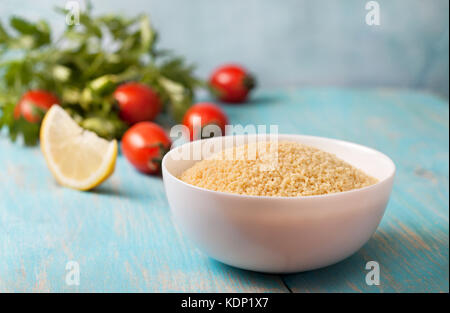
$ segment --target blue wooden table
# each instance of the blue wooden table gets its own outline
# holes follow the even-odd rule
[[[253,291],[258,292],[449,292],[449,101],[425,93],[393,90],[354,90],[326,88],[314,89],[259,90],[248,105],[225,107],[233,124],[278,124],[281,132],[326,136],[360,143],[382,151],[394,160],[398,170],[392,196],[382,223],[373,238],[356,254],[341,263],[323,269],[291,275],[268,275],[236,269],[210,259],[198,251],[172,224],[161,178],[138,174],[120,155],[115,173],[107,182],[91,192],[79,192],[58,186],[51,175],[38,148],[27,148],[9,142],[3,134],[0,140],[0,291],[73,292],[79,291],[156,292],[188,291],[213,292]],[[380,264],[380,285],[367,285],[365,264],[372,259]],[[68,261],[78,262],[80,275],[79,285],[66,284]]]

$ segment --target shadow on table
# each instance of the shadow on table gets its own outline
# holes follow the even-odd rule
[[[272,105],[280,101],[283,98],[278,95],[274,94],[264,94],[262,95],[257,95],[253,97],[251,97],[247,103],[250,105],[256,105],[260,106],[265,105]]]
[[[324,268],[293,274],[283,275],[283,279],[293,292],[369,292],[373,293],[382,292],[422,292],[429,288],[428,284],[442,273],[436,254],[428,250],[428,246],[418,247],[411,240],[410,235],[401,231],[389,224],[384,224],[361,249],[351,256],[342,261]],[[374,261],[378,264],[380,285],[367,284],[366,277],[371,278],[374,269],[373,264],[368,264],[369,261]],[[429,273],[425,279],[419,272],[417,276],[407,268],[417,268],[418,266],[427,267]],[[420,237],[423,244],[434,240],[430,234],[421,233]],[[441,258],[440,263],[446,265],[448,278],[448,259]],[[421,284],[411,284],[415,279],[421,281]],[[444,250],[444,244],[438,250]],[[430,253],[429,260],[425,257]],[[433,266],[435,271],[432,276]]]
[[[136,193],[130,192],[130,189],[123,190],[122,188],[114,188],[111,184],[105,183],[98,186],[88,192],[101,196],[110,197],[116,197],[134,199],[142,198],[142,195],[140,195]]]
[[[241,281],[245,281],[249,283],[252,288],[256,292],[285,292],[289,291],[284,284],[280,276],[276,274],[271,274],[258,272],[240,269],[220,262],[211,258],[207,257],[208,261],[211,265],[211,267],[225,273],[234,279]]]
[[[243,270],[223,264],[217,261],[211,260],[216,266],[220,266],[233,275],[245,276],[249,279],[255,279],[266,280],[272,277],[279,277],[287,288],[292,292],[380,292],[387,291],[389,292],[401,290],[403,286],[398,285],[393,281],[386,281],[386,277],[390,277],[391,273],[386,272],[387,269],[392,267],[395,263],[398,267],[399,260],[386,252],[386,242],[384,238],[377,233],[358,251],[351,256],[335,264],[322,268],[314,270],[290,274],[269,274]],[[366,284],[366,276],[371,269],[366,269],[366,263],[373,260],[380,264],[381,280],[385,281],[379,286]],[[397,249],[402,243],[400,241],[391,242],[392,246],[390,249]],[[389,236],[398,237],[398,233],[393,229],[389,229]]]
[[[348,283],[354,281],[356,277],[360,277],[361,282],[364,283],[366,274],[364,257],[358,253],[336,264],[320,269],[291,274],[270,274],[239,269],[214,260],[210,259],[214,266],[221,267],[223,271],[229,272],[230,275],[234,276],[243,277],[247,280],[256,281],[267,284],[267,281],[277,278],[289,292],[363,292],[357,286]],[[375,285],[372,292],[379,292]]]
[[[358,252],[357,253],[340,262],[323,268],[297,273],[283,275],[283,279],[293,292],[363,292],[362,288],[358,288],[360,284],[365,282],[365,277],[368,271],[365,270],[365,266],[366,262],[362,253]],[[372,292],[378,291],[377,286],[373,286]],[[354,283],[356,280],[358,283]]]
[[[283,98],[279,95],[275,94],[260,94],[256,95],[252,95],[245,103],[220,103],[223,107],[228,108],[243,107],[262,106],[268,106],[273,105],[280,102]]]

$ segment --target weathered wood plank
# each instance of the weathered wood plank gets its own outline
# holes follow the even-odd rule
[[[408,91],[378,90],[352,90],[328,88],[322,89],[263,90],[256,93],[253,101],[246,106],[225,106],[233,124],[278,124],[280,132],[309,134],[349,140],[376,148],[393,158],[398,170],[392,198],[380,228],[368,244],[352,257],[336,265],[323,269],[294,275],[276,276],[238,270],[211,260],[201,254],[172,225],[161,179],[137,174],[121,156],[118,161],[116,172],[110,180],[93,192],[78,192],[59,187],[48,172],[38,149],[30,149],[11,144],[4,138],[0,138],[0,249],[0,291],[286,291],[285,283],[294,291],[368,292],[391,291],[448,291],[448,186],[449,136],[448,102],[426,94]],[[371,259],[381,264],[381,286],[367,286],[365,282],[365,263]],[[65,265],[70,259],[79,262],[81,274],[80,287],[74,287],[65,285]]]
[[[229,267],[208,259],[180,235],[172,225],[161,179],[142,175],[133,170],[123,157],[119,158],[116,171],[110,180],[93,192],[79,192],[63,188],[56,184],[44,164],[44,160],[38,149],[29,149],[10,144],[4,137],[0,139],[0,291],[98,291],[130,292],[153,291],[201,291],[283,292],[287,290],[279,276],[251,273]],[[80,286],[67,286],[65,282],[66,262],[76,260],[80,266]]]

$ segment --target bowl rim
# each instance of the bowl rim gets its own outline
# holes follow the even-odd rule
[[[396,172],[396,167],[392,159],[385,154],[375,149],[353,142],[328,137],[297,134],[286,134],[282,133],[277,136],[296,137],[300,137],[314,139],[331,140],[339,143],[353,146],[361,149],[366,149],[379,155],[389,162],[392,167],[392,172],[383,179],[372,185],[361,188],[340,192],[320,195],[300,196],[289,197],[285,196],[268,196],[248,195],[212,190],[196,186],[183,181],[174,175],[167,169],[166,164],[167,159],[171,153],[177,149],[181,149],[185,145],[193,144],[196,141],[190,141],[185,143],[170,150],[163,158],[161,165],[164,181],[164,174],[166,174],[180,183],[190,188],[196,189],[205,192],[222,196],[232,197],[244,199],[284,200],[293,201],[312,199],[329,199],[335,197],[357,193],[377,188],[380,185],[393,178]],[[233,137],[242,136],[260,136],[264,135],[268,136],[270,134],[240,134],[236,135],[232,135]],[[227,136],[218,136],[200,140],[204,141],[211,140],[218,140],[218,138],[229,137]]]

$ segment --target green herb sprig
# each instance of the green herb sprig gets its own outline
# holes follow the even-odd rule
[[[119,84],[128,81],[138,81],[149,85],[159,94],[164,105],[164,110],[175,121],[180,121],[184,113],[193,102],[194,92],[197,87],[204,86],[203,82],[194,75],[194,66],[186,63],[184,59],[167,50],[159,50],[156,46],[158,35],[151,25],[148,15],[141,15],[131,18],[115,15],[93,16],[91,4],[80,14],[79,25],[66,25],[64,15],[61,20],[66,26],[60,38],[54,40],[48,23],[43,20],[32,22],[16,16],[10,18],[8,30],[0,20],[0,130],[6,126],[10,137],[13,141],[21,134],[26,145],[33,145],[38,141],[39,125],[29,123],[22,118],[14,119],[14,108],[23,93],[31,89],[44,89],[56,94],[61,100],[61,104],[80,125],[95,132],[105,138],[120,138],[128,126],[118,118],[118,109],[111,94]],[[56,8],[63,15],[70,14],[66,9]]]

